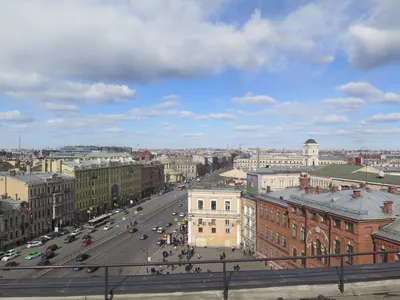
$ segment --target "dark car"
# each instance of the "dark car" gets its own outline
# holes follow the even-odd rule
[[[62,235],[65,235],[70,233],[70,231],[66,229],[63,229],[60,231]]]
[[[72,269],[75,271],[79,271],[83,269],[84,269],[86,264],[81,262],[77,265],[77,266]]]
[[[131,233],[134,233],[138,231],[138,229],[136,228],[133,228],[129,229],[130,234]]]
[[[144,200],[149,201],[147,200],[151,200],[151,197],[146,197]]]
[[[170,222],[165,225],[167,227],[171,227],[173,224]]]
[[[64,243],[70,243],[76,240],[76,237],[74,236],[67,236],[64,241]]]
[[[143,209],[141,206],[137,207],[136,211],[137,210],[138,211],[142,211]]]
[[[86,272],[89,273],[93,273],[99,269],[99,267],[90,267],[86,269]]]
[[[82,237],[82,240],[90,240],[93,238],[89,235],[84,235],[86,236]]]
[[[88,254],[84,253],[85,254],[80,254],[76,257],[76,261],[83,262],[81,261],[87,260],[90,256]]]
[[[44,254],[43,253],[41,260],[48,260],[54,257],[55,255],[55,253],[53,252],[48,252]]]
[[[146,240],[148,236],[146,234],[142,234],[140,237],[140,240]]]
[[[42,260],[36,265],[39,266],[45,266],[50,265],[50,261],[48,260]]]
[[[18,263],[14,261],[9,261],[11,262],[7,262],[4,266],[5,267],[14,267],[18,266]],[[4,271],[8,271],[11,269],[4,269]]]
[[[53,252],[57,250],[58,248],[59,247],[55,244],[53,244],[51,245],[46,248],[46,253],[51,252]]]

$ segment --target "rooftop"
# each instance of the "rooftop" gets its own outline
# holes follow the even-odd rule
[[[400,242],[400,218],[392,223],[383,227],[374,233],[374,235],[380,237]]]
[[[287,202],[299,205],[304,205],[336,215],[360,221],[365,220],[374,220],[396,218],[400,213],[400,196],[384,191],[379,191],[367,189],[360,189],[362,195],[358,198],[353,198],[353,190],[344,190],[336,192],[330,192],[318,194],[304,194],[300,196],[292,195]],[[393,201],[393,213],[389,214],[383,212],[384,201]]]
[[[336,156],[319,156],[319,160],[329,160],[344,161],[345,159],[344,157]]]
[[[315,167],[299,166],[273,166],[269,168],[256,168],[258,169],[252,171],[248,169],[243,169],[243,171],[248,173],[251,174],[271,174],[290,173],[309,172],[315,170]]]
[[[53,176],[57,179],[61,179],[60,178],[69,180],[74,179],[71,177],[63,174],[53,173],[44,173],[35,172],[31,173],[22,173],[11,176],[12,178],[25,183],[34,184],[39,184],[44,183],[46,179],[52,178]]]
[[[15,210],[21,208],[22,201],[17,201],[13,199],[9,198],[5,198],[7,199],[0,199],[0,214],[3,213]]]

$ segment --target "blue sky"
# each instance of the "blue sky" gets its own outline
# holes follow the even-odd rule
[[[400,41],[400,22],[396,14],[400,9],[400,0],[337,1],[235,0],[57,1],[43,0],[30,2],[15,0],[0,8],[0,35],[3,41],[0,56],[0,149],[17,147],[20,134],[23,147],[56,147],[68,144],[123,145],[144,148],[237,147],[294,148],[299,148],[307,138],[314,137],[323,148],[399,149],[400,93],[399,79]]]

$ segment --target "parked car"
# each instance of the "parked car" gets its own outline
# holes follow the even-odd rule
[[[93,238],[89,235],[84,235],[86,236],[82,237],[82,240],[90,240]]]
[[[173,212],[172,215],[175,215],[173,216],[177,215],[177,212]]]
[[[71,236],[75,236],[80,234],[81,233],[81,229],[79,228],[77,228],[73,230],[70,234]]]
[[[87,246],[92,243],[90,239],[87,239],[82,241],[82,246]]]
[[[43,244],[41,241],[35,240],[33,241],[32,241],[27,244],[27,248],[32,248],[40,246],[44,245]]]
[[[160,246],[164,244],[166,242],[164,240],[160,239],[156,241],[158,242],[156,244]]]
[[[76,239],[75,235],[70,235],[66,237],[64,241],[64,243],[70,243],[76,240]]]
[[[144,209],[140,206],[135,209],[138,211],[142,211]]]
[[[86,269],[87,274],[88,273],[92,273],[98,270],[100,268],[98,267],[90,267]]]
[[[46,253],[49,252],[53,252],[57,250],[58,248],[59,247],[55,244],[53,244],[49,246],[46,248]]]
[[[182,214],[181,212],[179,216],[183,218],[183,216],[184,218],[186,214],[182,212]]]
[[[0,251],[0,259],[2,259],[3,258],[5,253],[2,251]]]
[[[83,254],[79,254],[76,258],[76,261],[83,261],[87,260],[90,256],[88,254],[84,253]]]
[[[171,227],[173,224],[170,222],[165,225],[167,227]]]
[[[63,235],[65,235],[70,233],[70,231],[66,229],[63,229],[59,232]]]
[[[26,260],[30,260],[40,256],[42,254],[36,251],[33,252],[31,252],[27,255],[25,257]]]
[[[154,226],[152,229],[152,231],[157,231],[159,227],[160,226]]]
[[[165,232],[165,229],[163,227],[159,227],[157,230],[157,233],[161,234]]]
[[[134,233],[138,231],[138,229],[134,227],[135,228],[130,228],[129,231],[130,233]]]
[[[184,205],[180,203],[179,202],[178,207],[182,207]]]
[[[1,260],[6,262],[15,258],[18,256],[18,251],[17,253],[16,249],[11,249],[7,251],[4,254],[4,255]]]
[[[10,261],[12,262],[8,262],[3,266],[6,267],[14,267],[18,266],[18,263],[14,261]],[[11,269],[4,269],[4,271],[8,271]]]
[[[112,229],[112,224],[111,223],[107,223],[104,227],[103,229],[104,231],[108,231],[108,230]]]
[[[142,234],[139,239],[141,240],[145,240],[149,237],[145,234]]]

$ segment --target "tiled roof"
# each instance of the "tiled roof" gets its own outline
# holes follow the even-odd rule
[[[319,210],[326,211],[332,214],[357,220],[370,220],[395,218],[400,215],[400,196],[388,192],[372,190],[361,189],[361,196],[358,198],[352,198],[353,190],[344,190],[337,192],[332,192],[317,194],[304,194],[301,196],[291,196],[288,202],[295,204],[308,206]],[[388,214],[383,212],[384,201],[393,201],[393,214]]]

